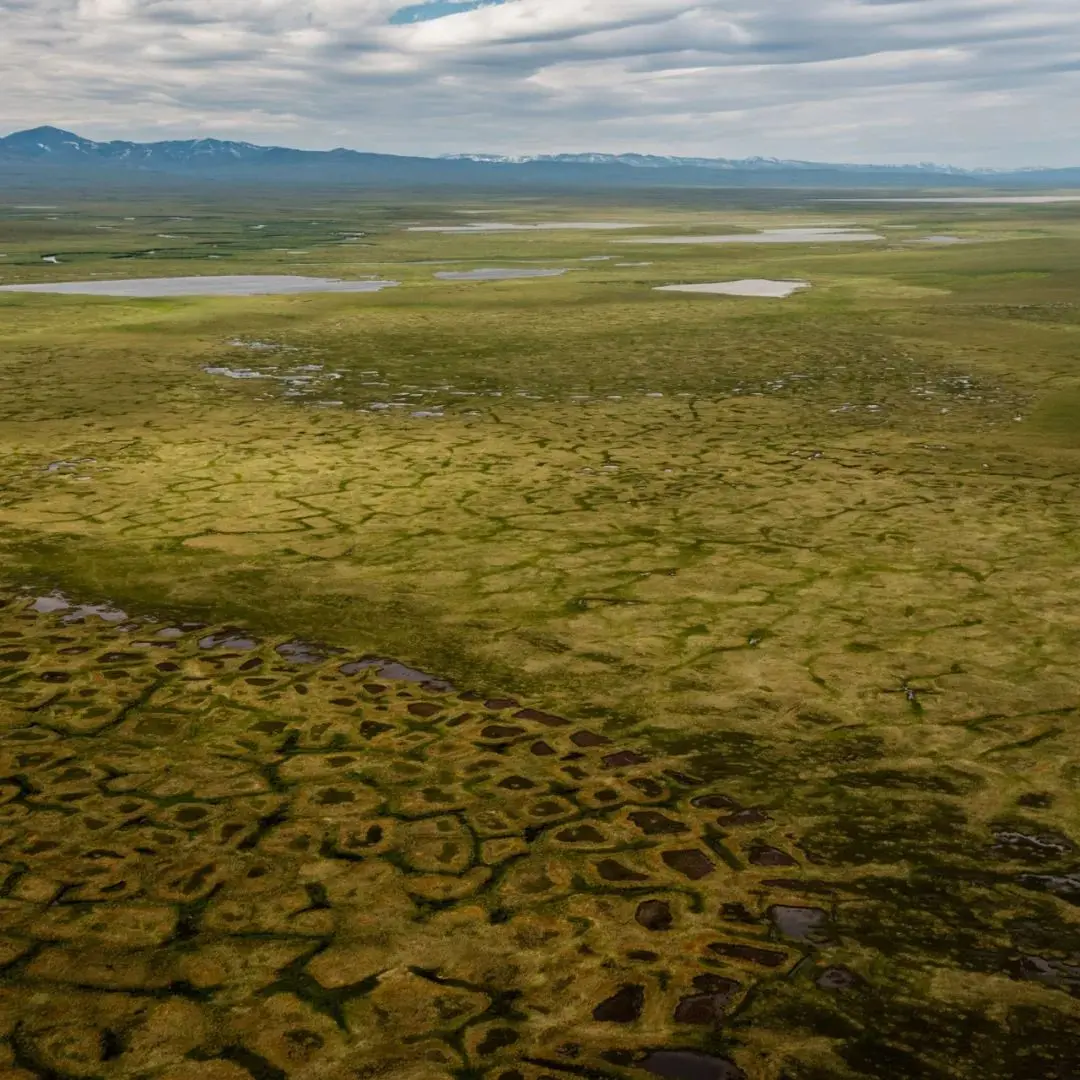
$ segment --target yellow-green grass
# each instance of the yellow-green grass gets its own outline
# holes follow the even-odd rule
[[[918,225],[867,245],[748,247],[633,246],[633,234],[579,232],[473,236],[407,233],[396,223],[469,221],[484,199],[421,205],[352,202],[338,196],[321,215],[301,204],[137,207],[137,221],[87,239],[90,226],[131,216],[103,205],[65,208],[58,223],[12,211],[0,220],[0,276],[9,281],[211,273],[380,274],[403,284],[380,294],[136,301],[0,294],[1,573],[11,587],[57,588],[138,611],[248,624],[265,634],[297,635],[391,656],[491,693],[512,694],[679,758],[749,803],[779,808],[817,871],[851,890],[835,903],[841,931],[883,990],[837,1017],[814,1000],[764,989],[737,1036],[739,1065],[752,1076],[1020,1076],[1021,1030],[1050,1064],[1078,1051],[1049,1032],[1071,1022],[1080,939],[1070,888],[1032,881],[1068,876],[1071,847],[1042,849],[1031,837],[1075,834],[1080,583],[1076,580],[1080,427],[1079,213],[1066,208],[877,208],[672,204],[604,207],[603,215],[671,234],[819,222]],[[652,285],[743,277],[806,279],[814,287],[784,301],[653,293]],[[434,259],[456,269],[530,261],[573,269],[562,278],[496,283],[438,283]],[[228,246],[229,258],[197,263],[165,253],[116,261],[108,252],[153,250],[156,232],[184,232]],[[490,207],[491,220],[596,220],[597,206],[519,201]],[[295,376],[318,364],[312,395],[285,396],[303,384],[206,374],[208,366]],[[936,232],[965,237],[964,246],[912,248],[903,241]],[[371,410],[409,392],[408,407]],[[343,246],[338,231],[367,233]]]

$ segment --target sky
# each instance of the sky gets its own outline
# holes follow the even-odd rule
[[[516,154],[594,151],[894,163],[933,161],[975,168],[1080,164],[1080,0],[486,0],[0,0],[0,133],[51,123],[93,138],[161,139],[211,136],[314,149],[341,147],[392,153],[482,152]]]

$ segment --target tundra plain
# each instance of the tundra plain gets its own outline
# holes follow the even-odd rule
[[[0,291],[0,1066],[13,1078],[505,1080],[660,1077],[768,1080],[1063,1080],[1080,1072],[1080,736],[1080,540],[1080,206],[829,202],[809,196],[657,194],[620,205],[508,197],[430,201],[329,192],[107,197],[52,194],[0,209],[0,286],[190,275],[279,275],[401,282],[385,292],[141,299]],[[693,237],[836,228],[882,236],[856,244],[693,243]],[[748,280],[810,283],[786,299],[657,291],[660,286]],[[460,280],[490,267],[565,273],[506,280]],[[451,231],[465,215],[541,228]],[[631,244],[648,244],[650,263],[623,262]]]

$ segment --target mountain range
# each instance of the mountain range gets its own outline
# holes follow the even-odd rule
[[[741,159],[624,154],[582,153],[511,157],[485,154],[458,154],[428,157],[375,154],[340,148],[326,151],[313,151],[208,138],[144,143],[122,140],[99,142],[48,125],[0,137],[0,178],[66,182],[142,177],[148,181],[156,175],[245,182],[348,184],[375,187],[399,186],[546,187],[556,188],[657,187],[709,188],[726,187],[891,188],[1080,188],[1080,167],[1005,171],[960,168],[927,163],[911,165],[838,164],[756,157]]]
[[[633,153],[610,154],[592,152],[525,156],[511,156],[488,154],[442,154],[443,160],[467,160],[497,164],[517,164],[529,162],[549,162],[603,165],[620,164],[640,168],[692,167],[710,169],[752,171],[840,169],[847,171],[900,171],[907,173],[958,175],[994,175],[995,169],[963,170],[953,166],[928,163],[901,166],[852,164],[834,164],[768,157],[754,157],[738,159],[654,155]]]

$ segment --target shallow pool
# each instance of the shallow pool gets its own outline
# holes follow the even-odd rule
[[[885,239],[881,235],[867,230],[851,228],[807,227],[797,228],[767,229],[758,233],[670,236],[651,236],[615,241],[624,244],[795,244],[818,243],[846,243],[875,241]]]
[[[482,268],[468,271],[447,271],[437,272],[434,276],[440,280],[449,281],[490,281],[532,278],[546,278],[560,276],[566,273],[565,269],[488,268]]]
[[[654,291],[726,295],[735,296],[771,298],[785,298],[800,290],[810,288],[810,283],[805,281],[794,281],[759,279],[741,279],[724,282],[700,283],[671,285],[655,287]]]
[[[516,223],[486,222],[471,222],[463,224],[432,226],[410,226],[407,231],[414,232],[447,233],[455,234],[573,230],[588,230],[601,231],[635,229],[647,227],[641,224],[618,222],[591,222],[575,221],[569,222]]]

